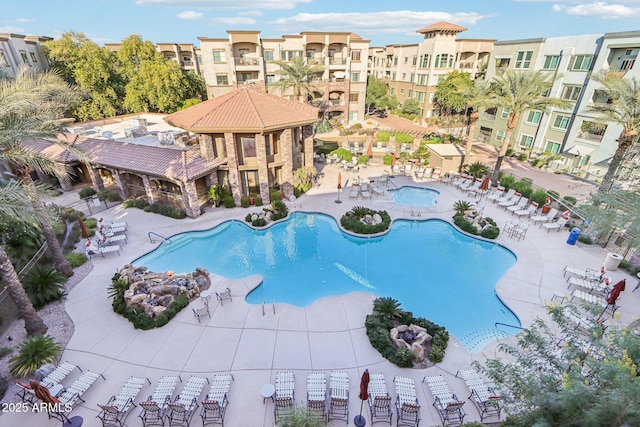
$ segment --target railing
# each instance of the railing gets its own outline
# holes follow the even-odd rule
[[[234,61],[235,65],[244,66],[256,66],[260,65],[260,59],[258,58],[238,57],[234,57]]]
[[[44,254],[48,248],[48,244],[46,240],[36,253],[29,261],[17,274],[20,279],[22,279],[40,259]]]
[[[169,239],[171,238],[166,237],[155,232],[150,231],[149,233],[148,231],[148,236],[150,240],[151,243],[155,243],[155,240],[153,240],[152,235],[161,238],[163,242],[166,241],[170,243],[172,243],[173,242]]]
[[[338,57],[331,57],[329,62],[331,66],[332,65],[344,65],[347,63],[347,59],[346,58]]]
[[[510,332],[505,331],[501,331],[498,326],[502,326],[514,329],[516,329],[519,331],[523,330],[527,330],[528,329],[519,326],[513,325],[508,324],[500,322],[496,322],[494,325],[497,330],[504,333],[508,333]],[[510,333],[512,335],[516,335],[516,333]]]

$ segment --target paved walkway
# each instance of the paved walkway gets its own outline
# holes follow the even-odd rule
[[[439,373],[444,375],[454,393],[464,399],[468,394],[463,382],[454,376],[459,369],[467,368],[472,360],[482,360],[485,354],[493,356],[497,342],[488,345],[479,353],[469,353],[452,337],[444,361],[433,368],[418,370],[397,368],[385,360],[371,347],[364,329],[364,318],[371,311],[374,294],[362,292],[324,298],[304,308],[281,304],[264,314],[261,306],[247,304],[242,297],[261,280],[256,276],[234,281],[215,276],[212,287],[216,292],[231,287],[234,302],[212,306],[212,317],[199,323],[187,307],[165,327],[149,331],[135,330],[128,321],[113,313],[107,291],[112,275],[123,265],[156,247],[146,235],[151,231],[167,236],[191,230],[207,229],[229,219],[243,219],[246,209],[212,209],[198,219],[175,220],[136,209],[125,210],[118,206],[103,213],[106,220],[126,221],[130,224],[129,241],[121,255],[93,258],[94,270],[69,294],[66,307],[75,324],[75,333],[61,358],[105,376],[84,395],[85,401],[72,412],[85,418],[84,426],[99,426],[97,403],[107,403],[130,375],[149,377],[153,385],[144,387],[136,401],[147,399],[161,375],[179,374],[185,382],[191,374],[211,377],[217,373],[232,373],[235,379],[231,386],[226,426],[273,426],[273,401],[263,402],[260,392],[262,384],[273,383],[277,370],[293,370],[295,374],[296,401],[306,401],[306,376],[311,371],[346,370],[350,376],[350,419],[359,412],[358,383],[364,369],[385,374],[388,389],[394,400],[393,377],[399,374],[415,379],[423,426],[440,424],[431,395],[420,382],[425,375]],[[556,293],[568,293],[562,271],[566,264],[584,267],[599,267],[606,254],[599,246],[566,245],[567,231],[547,233],[535,227],[520,242],[501,234],[497,240],[517,254],[518,261],[496,285],[497,293],[527,327],[537,315],[544,316],[543,305]],[[349,200],[348,189],[343,193],[344,204],[335,204],[338,167],[318,165],[324,175],[318,186],[288,206],[294,210],[324,212],[339,217],[356,204],[387,210],[393,218],[425,219],[434,218],[451,219],[453,201],[465,198],[458,189],[439,183],[414,183],[410,177],[395,177],[394,185],[420,185],[440,191],[437,207],[423,208],[395,205],[388,194],[372,201]],[[619,270],[610,273],[614,281],[626,276],[628,285],[621,297],[620,321],[630,323],[640,304],[640,293],[634,294],[635,280]],[[59,426],[60,422],[47,420],[46,415],[6,413],[0,419],[0,425]],[[484,213],[503,227],[510,216],[489,202]],[[360,176],[373,178],[382,174],[385,166],[377,165],[360,172]],[[479,420],[479,415],[472,403],[467,402],[465,421]],[[141,425],[136,407],[129,417],[127,426]],[[343,172],[343,183],[357,175]],[[190,425],[197,426],[201,422],[197,414]],[[459,258],[464,266],[464,254],[450,254]],[[339,420],[332,425],[347,425]],[[64,384],[77,377],[75,373]]]

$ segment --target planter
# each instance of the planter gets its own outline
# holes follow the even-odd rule
[[[549,205],[543,205],[541,212],[543,214],[545,214],[549,212],[551,208]]]
[[[253,206],[255,203],[255,198],[253,197],[249,197],[250,206],[251,205]]]

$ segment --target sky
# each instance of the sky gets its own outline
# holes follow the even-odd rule
[[[451,22],[469,28],[457,37],[506,40],[640,30],[640,0],[450,0],[446,1],[412,0],[383,1],[379,0],[9,0],[3,4],[0,20],[0,33],[43,35],[55,38],[68,31],[83,33],[98,44],[117,43],[134,33],[155,43],[192,43],[199,47],[198,37],[225,38],[227,30],[260,30],[262,38],[271,38],[308,31],[332,31],[353,32],[371,41],[371,46],[419,43],[422,37],[415,30],[439,21]]]

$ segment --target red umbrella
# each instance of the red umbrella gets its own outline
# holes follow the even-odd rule
[[[360,415],[356,416],[354,422],[355,426],[364,426],[365,424],[364,418],[362,416],[362,409],[364,402],[369,399],[368,387],[370,380],[370,376],[368,370],[366,368],[361,377],[360,390],[359,398],[361,399],[361,406]]]
[[[615,284],[606,299],[606,302],[610,305],[614,305],[616,302],[621,292],[625,290],[626,280],[627,279],[622,279],[622,280]]]
[[[485,175],[479,187],[479,190],[486,191],[489,189],[490,181],[490,175],[486,174],[488,175]]]
[[[367,150],[367,154],[370,158],[373,157],[373,151],[372,144],[370,143]]]
[[[395,166],[397,157],[397,153],[394,152],[393,154],[392,163],[391,162],[392,167]]]
[[[81,216],[78,216],[79,225],[81,229],[82,236],[83,238],[87,238],[90,237],[89,231],[88,230],[84,222],[83,221]]]

